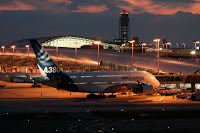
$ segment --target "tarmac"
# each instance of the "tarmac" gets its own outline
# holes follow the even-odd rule
[[[94,133],[99,132],[196,132],[200,131],[200,127],[198,125],[200,118],[199,112],[200,110],[200,101],[193,101],[186,99],[176,99],[176,96],[144,95],[127,94],[125,95],[117,94],[117,98],[95,99],[87,99],[86,97],[87,93],[73,93],[65,91],[59,91],[54,88],[42,85],[42,88],[32,88],[30,83],[11,83],[0,81],[0,85],[6,85],[6,89],[0,89],[0,126],[1,124],[0,133],[15,132],[80,132],[86,133],[90,132]]]

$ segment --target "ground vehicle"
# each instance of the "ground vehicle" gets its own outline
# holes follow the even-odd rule
[[[183,99],[191,97],[191,93],[181,93],[176,96],[178,98],[176,99],[182,98]]]
[[[162,95],[175,95],[181,92],[179,91],[181,90],[176,89],[172,88],[174,89],[168,88],[164,88],[166,89],[159,90],[159,94]]]
[[[6,88],[6,85],[0,85],[0,89],[2,89]]]
[[[200,100],[200,91],[199,91],[195,92],[195,93],[191,95],[191,100]]]
[[[182,92],[191,92],[191,88],[181,88]]]

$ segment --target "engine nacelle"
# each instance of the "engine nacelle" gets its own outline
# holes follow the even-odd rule
[[[153,93],[154,87],[153,86],[148,84],[143,84],[145,85],[142,85],[144,95],[145,94],[149,94]]]

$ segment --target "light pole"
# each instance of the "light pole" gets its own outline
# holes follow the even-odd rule
[[[142,43],[142,56],[143,54],[143,46],[146,46],[146,43]]]
[[[157,49],[157,44],[155,44],[156,48],[154,49]]]
[[[126,45],[124,42],[121,46],[121,51],[123,54],[123,47],[127,46]]]
[[[154,39],[153,41],[157,42],[157,47],[158,54],[157,57],[158,55],[157,59],[158,57],[157,63],[158,61],[158,76],[159,74],[159,46],[160,38],[156,38],[158,39]]]
[[[4,66],[4,51],[5,53],[4,49],[5,51],[5,46],[1,46],[1,47],[3,51],[3,63],[2,63]]]
[[[134,61],[133,63],[134,54],[133,56],[134,50],[134,46],[135,40],[130,40],[132,41],[128,41],[132,44],[132,69],[133,71],[133,67]]]
[[[77,44],[79,43],[75,42],[76,46],[75,44],[75,53],[76,65],[76,72],[77,70]]]
[[[25,47],[26,47],[28,51],[27,52],[27,61],[29,66],[29,45],[25,45]]]
[[[176,43],[177,47],[177,53],[178,51],[178,47],[179,43]]]
[[[14,45],[10,47],[13,49],[13,66],[14,64],[14,50],[16,46]]]
[[[184,45],[184,53],[185,51],[185,47],[186,43],[181,43],[181,45]]]
[[[166,52],[168,49],[168,45],[170,45],[170,51],[171,49],[171,44],[172,43],[168,42],[166,44]]]
[[[59,65],[58,62],[58,44],[56,44],[56,53],[57,61],[57,65]]]
[[[98,45],[98,66],[97,71],[99,71],[99,46],[101,43],[102,42],[98,40],[94,42],[94,44]]]
[[[200,41],[195,41],[197,40],[194,41],[195,45],[195,61],[196,59],[196,53],[197,55],[196,48],[196,44],[199,44],[200,42]]]
[[[166,58],[168,55],[168,45],[170,45],[170,51],[171,49],[171,44],[172,43],[168,42],[164,44],[166,44]]]

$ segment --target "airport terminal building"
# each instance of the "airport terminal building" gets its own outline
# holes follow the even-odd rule
[[[55,37],[51,37],[37,38],[33,38],[39,40],[42,44],[43,46],[52,47],[58,47],[75,48],[80,48],[84,46],[92,46],[96,40],[82,37],[74,36],[59,36]],[[120,46],[115,44],[103,42],[102,41],[100,45],[104,48],[102,49],[107,49],[120,50]],[[25,45],[27,44],[29,39],[23,39],[25,40],[20,40],[12,43],[11,46],[12,44],[15,45]]]

